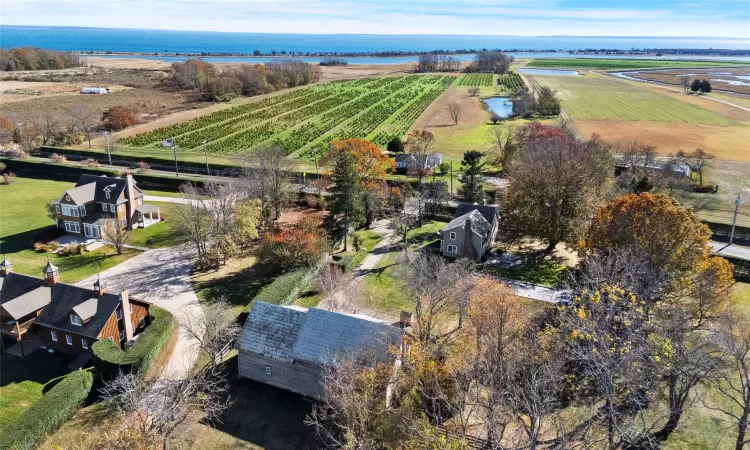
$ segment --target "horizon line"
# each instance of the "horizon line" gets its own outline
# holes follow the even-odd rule
[[[157,28],[108,27],[96,27],[69,25],[42,25],[8,24],[0,23],[0,27],[45,28],[58,28],[104,30],[162,31],[173,32],[218,33],[235,34],[278,35],[306,35],[329,36],[417,36],[482,37],[503,37],[526,38],[608,38],[631,39],[683,39],[690,40],[713,39],[744,41],[750,41],[750,38],[738,37],[706,36],[653,36],[643,35],[633,36],[611,35],[504,35],[482,34],[434,34],[412,33],[306,33],[280,32],[256,32],[209,30],[181,30]]]

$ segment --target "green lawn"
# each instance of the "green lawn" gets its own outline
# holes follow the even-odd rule
[[[568,112],[573,119],[590,120],[598,119],[687,123],[694,123],[723,126],[737,125],[737,123],[715,113],[668,96],[620,81],[599,77],[552,77],[534,76],[541,86],[547,86],[556,91],[562,102],[563,109]]]
[[[738,95],[733,95],[725,93],[713,92],[707,95],[711,97],[725,101],[741,106],[748,108],[750,108],[750,98],[746,97],[742,97]]]
[[[237,314],[249,310],[251,302],[260,289],[272,281],[267,269],[261,265],[257,264],[257,259],[250,251],[240,257],[229,260],[227,264],[220,267],[217,271],[195,272],[192,276],[191,281],[198,298],[202,300],[213,300],[223,297],[235,306]]]
[[[526,282],[548,286],[554,286],[559,284],[563,279],[566,272],[565,267],[552,259],[548,257],[544,257],[533,255],[519,255],[520,261],[518,265],[511,269],[500,268],[495,266],[491,267],[486,267],[485,271],[494,275]]]
[[[336,253],[336,256],[347,257],[352,257],[352,269],[358,266],[366,256],[383,237],[383,235],[367,230],[359,230],[351,234],[348,241],[348,248],[347,252]],[[361,247],[359,252],[355,252],[353,248],[352,239],[354,235],[358,236],[360,239],[360,243]]]
[[[72,358],[61,353],[50,354],[43,351],[39,351],[22,358],[17,357],[3,353],[0,357],[0,432],[10,423],[14,421],[27,409],[42,397],[42,395],[69,371],[67,367]]]
[[[143,246],[153,248],[158,248],[167,247],[175,245],[179,242],[173,229],[174,219],[173,211],[175,206],[173,203],[159,202],[148,202],[149,205],[159,206],[163,220],[146,228],[134,230],[131,234],[128,243],[137,246]]]
[[[19,177],[16,182],[10,185],[0,185],[0,251],[8,257],[16,272],[39,277],[48,257],[51,262],[59,267],[61,281],[73,283],[118,264],[140,253],[126,248],[122,255],[117,255],[113,248],[105,247],[75,256],[62,257],[51,253],[37,253],[32,248],[33,243],[38,240],[37,236],[39,232],[53,225],[54,221],[46,216],[46,204],[50,201],[57,200],[64,191],[73,187],[72,183],[24,178]]]
[[[414,311],[415,305],[413,300],[408,293],[404,284],[397,276],[400,264],[397,262],[400,252],[396,251],[385,254],[376,265],[373,271],[364,276],[364,286],[362,294],[364,302],[369,306],[380,311],[387,311],[397,315],[401,311]]]
[[[437,233],[443,229],[448,222],[436,221],[427,221],[422,226],[413,229],[408,232],[407,235],[408,244],[412,245],[425,246],[430,244],[440,239],[439,235]]]

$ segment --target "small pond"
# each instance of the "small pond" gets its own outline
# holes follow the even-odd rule
[[[542,76],[546,75],[557,76],[580,76],[579,72],[575,70],[546,69],[520,68],[515,70],[521,74],[534,75],[538,75]]]
[[[490,97],[482,99],[488,106],[490,112],[494,113],[503,118],[507,118],[512,114],[513,110],[513,104],[505,97]]]

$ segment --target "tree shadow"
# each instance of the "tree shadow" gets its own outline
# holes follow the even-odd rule
[[[34,242],[38,241],[47,242],[56,238],[63,234],[61,230],[52,225],[6,236],[0,237],[0,253],[15,253],[32,248]]]
[[[202,295],[207,300],[215,300],[223,297],[233,305],[237,306],[239,305],[247,307],[260,289],[271,282],[273,278],[272,273],[274,272],[268,267],[261,264],[256,264],[252,266],[227,275],[223,277],[196,283],[193,288]]]
[[[3,353],[0,357],[0,365],[2,368],[2,375],[0,378],[0,387],[16,383],[28,381],[44,385],[43,392],[47,392],[52,387],[65,375],[70,372],[68,366],[74,357],[58,352],[51,354],[43,350],[39,350],[23,358]]]

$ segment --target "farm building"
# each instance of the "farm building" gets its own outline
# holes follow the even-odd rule
[[[335,356],[356,356],[365,352],[371,352],[377,362],[389,361],[388,346],[399,344],[402,334],[402,330],[370,317],[342,314],[321,309],[283,306],[256,301],[244,326],[236,345],[239,353],[239,374],[244,377],[310,397],[319,398],[323,395],[323,370],[333,365]]]
[[[106,88],[100,87],[85,87],[81,89],[80,94],[105,94],[110,93],[110,90]]]

